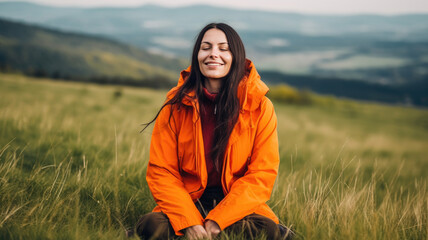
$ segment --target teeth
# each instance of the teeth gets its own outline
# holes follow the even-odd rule
[[[207,63],[207,65],[212,66],[219,66],[222,64],[216,63]]]

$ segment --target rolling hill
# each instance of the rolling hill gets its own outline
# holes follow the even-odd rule
[[[19,71],[29,75],[44,76],[77,80],[107,82],[115,82],[122,81],[128,83],[141,84],[146,85],[163,83],[175,80],[177,71],[181,70],[185,65],[184,60],[165,57],[157,54],[150,53],[144,50],[109,39],[104,37],[59,31],[0,19],[0,68],[6,71]]]
[[[126,238],[125,230],[134,227],[140,216],[153,210],[155,203],[145,180],[145,172],[149,157],[151,127],[141,134],[142,123],[150,121],[156,114],[165,99],[166,91],[141,88],[106,86],[55,81],[0,73],[0,239],[6,239],[139,240],[137,236]],[[427,151],[428,139],[428,110],[417,109],[332,99],[332,104],[299,106],[274,102],[278,123],[278,139],[281,162],[278,176],[269,204],[282,223],[293,227],[299,235],[296,239],[316,240],[333,239],[385,239],[392,240],[427,239],[428,167]],[[247,239],[239,236],[219,239]]]
[[[428,14],[386,15],[320,15],[234,9],[202,5],[194,5],[174,8],[148,4],[138,7],[113,7],[95,8],[55,7],[22,2],[1,2],[0,7],[0,17],[22,21],[61,30],[100,35],[142,48],[152,53],[161,53],[168,56],[188,58],[195,36],[200,28],[209,22],[227,22],[237,29],[245,44],[248,55],[257,65],[259,69],[277,71],[288,74],[312,75],[342,79],[352,79],[367,82],[398,86],[404,83],[412,83],[426,82],[428,78]]]
[[[303,90],[307,90],[325,95],[332,95],[337,97],[353,99],[363,101],[370,101],[411,106],[428,107],[428,82],[426,81],[414,83],[408,83],[397,86],[393,86],[374,83],[369,83],[356,80],[349,80],[332,77],[326,77],[306,76],[285,74],[272,71],[260,71],[260,74],[265,82],[269,83],[271,86],[285,84]]]
[[[53,78],[103,83],[167,88],[174,85],[179,71],[186,67],[186,60],[168,57],[150,53],[145,50],[98,36],[64,32],[0,19],[0,70],[7,72],[17,71],[28,75]],[[276,71],[261,70],[260,73],[264,81],[270,85],[285,84],[302,89],[306,89],[318,93],[359,100],[383,102],[395,104],[419,106],[428,106],[428,99],[426,95],[428,88],[427,81],[414,77],[412,81],[405,81],[399,85],[389,85],[336,77],[286,74]]]

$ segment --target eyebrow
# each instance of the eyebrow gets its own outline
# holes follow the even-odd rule
[[[202,42],[201,44],[205,44],[203,43],[211,45],[213,44],[209,42],[204,41],[206,42]],[[218,43],[218,45],[227,44],[229,43],[227,42],[220,42],[222,43]]]

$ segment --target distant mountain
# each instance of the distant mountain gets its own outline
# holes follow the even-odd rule
[[[404,84],[400,86],[391,86],[373,83],[369,83],[355,80],[346,80],[338,78],[334,78],[294,75],[284,74],[276,72],[266,71],[261,71],[260,74],[263,80],[264,81],[273,87],[279,84],[286,84],[302,90],[308,90],[319,94],[330,95],[352,99],[367,101],[383,102],[385,103],[406,105],[428,107],[428,81]]]
[[[0,2],[0,16],[7,19],[23,21],[30,23],[43,23],[50,20],[67,15],[73,15],[78,13],[84,9],[74,8],[62,8],[52,7],[44,5],[35,4],[27,2],[21,2],[17,1],[15,2]]]
[[[176,81],[177,73],[186,65],[183,60],[170,58],[150,53],[141,49],[101,37],[64,32],[0,19],[0,69],[8,71],[20,71],[31,75],[80,80],[104,81],[131,81],[138,82],[150,81],[154,84],[158,81]]]
[[[237,29],[243,39],[248,55],[255,63],[265,81],[273,85],[283,83],[321,93],[356,99],[423,106],[428,106],[428,14],[391,16],[325,16],[228,9],[201,5],[178,8],[169,8],[151,5],[134,8],[59,8],[26,3],[14,3],[0,2],[0,16],[25,22],[19,23],[0,19],[0,71],[20,71],[31,75],[89,81],[150,86],[169,86],[175,83],[178,72],[187,66],[195,36],[201,27],[209,22],[227,22]],[[28,25],[29,21],[40,26]]]
[[[362,81],[396,86],[408,82],[418,83],[423,80],[428,80],[428,72],[423,69],[428,69],[428,14],[416,14],[385,16],[377,15],[319,15],[273,12],[253,10],[242,10],[200,5],[172,8],[153,5],[145,5],[140,7],[116,8],[76,8],[52,7],[22,2],[0,2],[0,16],[10,19],[34,23],[61,30],[100,35],[145,49],[152,53],[160,53],[166,56],[190,58],[191,48],[197,33],[208,22],[226,22],[236,28],[242,37],[249,57],[256,63],[259,69],[277,71],[288,74],[313,75],[346,79],[356,79]]]
[[[22,2],[0,2],[0,16],[7,18],[44,24],[62,29],[75,30],[94,33],[104,33],[107,29],[113,33],[132,32],[136,30],[155,29],[169,29],[178,32],[194,31],[209,22],[216,21],[225,21],[230,23],[240,30],[245,30],[273,32],[291,32],[312,35],[334,35],[350,33],[372,33],[376,34],[391,33],[391,38],[398,39],[411,35],[413,39],[428,39],[428,27],[426,23],[428,19],[428,14],[414,14],[390,16],[372,15],[325,15],[301,14],[286,12],[274,12],[258,10],[242,10],[204,5],[196,5],[172,8],[159,6],[150,4],[139,7],[122,7],[110,8],[106,7],[92,8],[60,7],[54,7]]]

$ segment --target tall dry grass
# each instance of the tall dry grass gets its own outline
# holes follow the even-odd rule
[[[140,134],[141,123],[151,120],[164,98],[165,92],[131,88],[89,85],[27,78],[22,76],[0,74],[0,239],[125,239],[124,230],[133,226],[139,217],[153,208],[154,202],[144,180],[148,154],[150,130]],[[426,110],[357,103],[329,98],[318,100],[312,105],[302,106],[275,104],[278,117],[281,161],[280,172],[269,204],[284,223],[294,228],[298,239],[426,239],[427,231],[428,198],[426,185],[428,168],[427,150],[428,142],[428,114]],[[222,238],[237,239],[241,236],[227,237]]]

